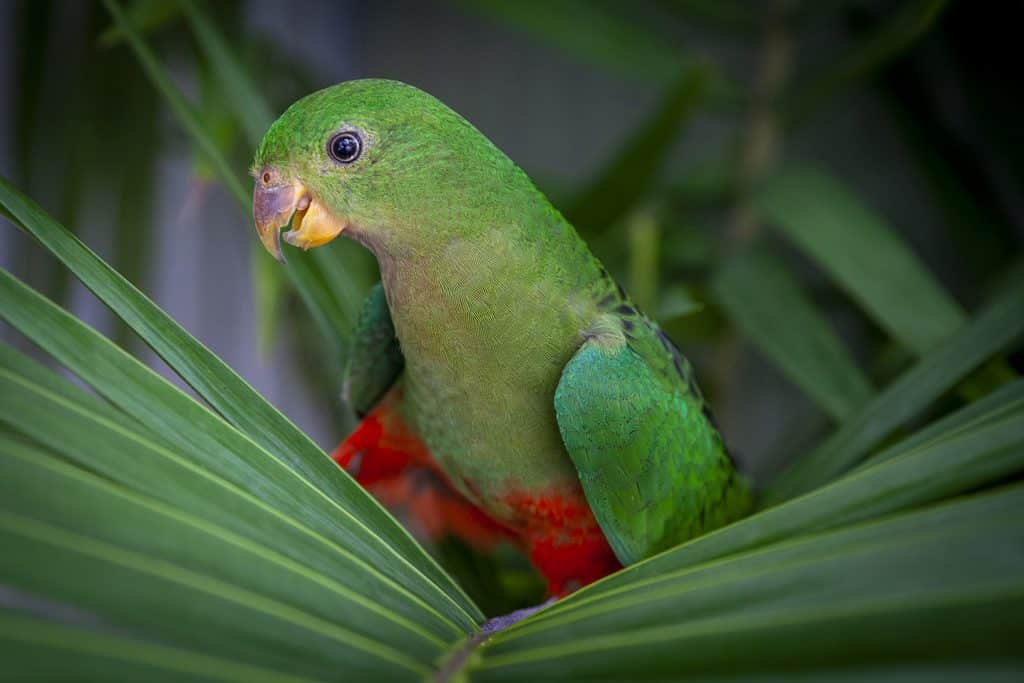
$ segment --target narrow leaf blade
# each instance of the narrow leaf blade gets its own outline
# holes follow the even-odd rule
[[[765,252],[754,250],[737,256],[722,269],[713,282],[713,291],[732,321],[743,333],[745,338],[773,361],[787,377],[799,386],[832,418],[842,421],[871,397],[873,389],[865,376],[855,364],[827,322],[803,293],[794,279],[778,261]]]
[[[772,177],[757,193],[756,202],[765,219],[803,250],[835,280],[890,335],[916,354],[923,354],[957,331],[965,320],[964,312],[906,246],[884,222],[838,182],[821,172],[808,168],[797,167],[786,170]]]
[[[958,332],[930,352],[846,421],[835,433],[810,453],[794,463],[775,480],[765,494],[764,503],[769,505],[822,485],[867,457],[871,449],[903,422],[920,413],[932,402],[955,385],[990,357],[1012,346],[1024,335],[1024,282],[1017,282],[986,307]]]

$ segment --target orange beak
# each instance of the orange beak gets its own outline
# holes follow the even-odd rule
[[[253,195],[253,216],[260,240],[269,253],[280,262],[286,262],[281,247],[281,229],[294,219],[292,229],[283,235],[287,242],[304,250],[322,245],[332,240],[347,227],[347,222],[336,217],[299,182],[275,182],[279,176],[272,169],[265,169],[257,179]]]

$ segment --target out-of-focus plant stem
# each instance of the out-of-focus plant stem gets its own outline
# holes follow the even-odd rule
[[[735,195],[727,224],[727,250],[734,253],[753,240],[761,226],[752,204],[751,189],[759,178],[769,169],[777,156],[781,131],[777,108],[779,96],[789,74],[795,46],[786,22],[796,5],[795,0],[775,0],[765,16],[760,57],[750,99],[750,107],[740,153],[740,161],[734,187]],[[727,328],[716,351],[712,372],[716,390],[720,396],[731,396],[737,373],[741,347],[740,337],[734,328]]]
[[[786,26],[786,14],[793,3],[788,0],[776,0],[766,18],[761,55],[751,95],[751,105],[744,134],[736,185],[736,200],[731,210],[727,226],[729,241],[734,247],[748,243],[756,234],[759,228],[759,222],[753,208],[750,193],[751,187],[770,167],[776,157],[780,136],[780,129],[776,106],[777,99],[790,70],[793,50],[792,38]]]
[[[659,270],[661,238],[661,228],[657,219],[650,209],[643,209],[631,216],[627,228],[629,289],[632,299],[642,310],[655,311],[658,298]]]

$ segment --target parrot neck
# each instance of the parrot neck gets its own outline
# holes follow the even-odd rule
[[[594,316],[595,308],[591,295],[592,283],[601,277],[601,267],[572,228],[546,201],[536,202],[536,195],[519,204],[526,210],[493,210],[460,226],[448,221],[424,221],[415,229],[376,230],[371,233],[356,230],[352,235],[376,255],[388,304],[410,373],[414,378],[420,368],[429,368],[456,380],[482,381],[502,368],[544,365],[545,360],[564,365],[581,341],[580,332]]]

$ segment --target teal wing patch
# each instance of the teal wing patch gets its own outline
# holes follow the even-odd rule
[[[704,411],[703,399],[693,385],[679,374],[654,371],[646,360],[622,339],[611,341],[593,338],[583,344],[564,369],[555,394],[555,409],[562,438],[578,473],[584,492],[597,520],[619,560],[626,566],[731,521],[745,512],[750,502],[747,484],[736,471],[719,434]]]
[[[370,411],[388,389],[392,386],[404,367],[404,361],[388,307],[382,285],[377,282],[364,301],[357,326],[352,338],[349,355],[344,374],[341,398],[349,404],[360,418]]]

